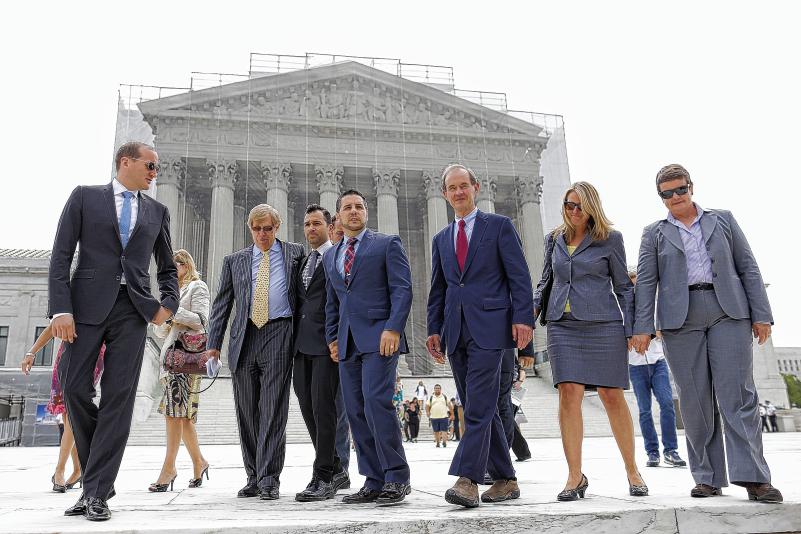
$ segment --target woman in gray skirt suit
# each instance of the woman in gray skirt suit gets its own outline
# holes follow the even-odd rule
[[[546,237],[543,274],[535,292],[535,316],[543,309],[547,320],[548,348],[554,385],[559,391],[559,418],[562,441],[569,471],[565,489],[556,497],[561,501],[574,500],[583,497],[589,481],[582,471],[582,450],[583,432],[582,403],[586,386],[596,388],[607,413],[611,427],[625,464],[630,496],[645,496],[649,491],[635,465],[633,423],[623,392],[629,385],[627,354],[634,309],[633,286],[628,276],[622,233],[613,229],[603,210],[597,190],[588,182],[577,182],[564,194],[563,223]],[[547,303],[543,298],[543,292],[551,276],[553,281]]]

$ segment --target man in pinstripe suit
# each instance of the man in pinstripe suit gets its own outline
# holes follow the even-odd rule
[[[218,357],[232,308],[236,305],[236,313],[232,324],[228,352],[243,459],[248,478],[247,483],[238,493],[238,497],[257,497],[266,500],[279,499],[280,473],[284,462],[286,441],[285,437],[293,358],[292,345],[292,319],[295,302],[295,289],[298,265],[304,254],[303,246],[296,243],[285,243],[275,238],[282,218],[274,208],[266,204],[259,204],[250,211],[248,222],[254,245],[224,257],[217,295],[212,306],[207,346]]]

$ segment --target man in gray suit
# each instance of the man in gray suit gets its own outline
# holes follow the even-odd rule
[[[304,254],[303,246],[296,243],[285,243],[275,238],[282,218],[274,208],[266,204],[259,204],[250,211],[248,222],[254,245],[224,257],[217,294],[212,307],[207,347],[218,357],[232,308],[236,306],[235,318],[232,323],[228,352],[243,459],[248,478],[247,483],[238,493],[238,497],[257,497],[266,500],[278,499],[281,473],[285,457],[287,417],[293,358],[292,343],[292,320],[295,303],[295,286],[298,265]]]
[[[731,213],[724,210],[705,210],[692,201],[693,185],[688,172],[682,166],[673,164],[662,168],[656,178],[657,191],[669,211],[667,217],[646,227],[642,237],[637,273],[636,309],[632,347],[643,355],[656,329],[661,329],[668,361],[676,382],[685,429],[690,466],[696,485],[691,492],[692,497],[709,497],[721,494],[721,488],[728,485],[726,459],[733,484],[745,487],[750,500],[773,503],[782,502],[782,494],[770,484],[770,471],[764,458],[757,397],[752,368],[752,333],[761,345],[770,335],[773,318],[761,274],[744,234]],[[657,291],[659,296],[655,327],[654,318]],[[725,424],[725,439],[720,420]]]

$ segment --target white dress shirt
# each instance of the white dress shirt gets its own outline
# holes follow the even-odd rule
[[[639,365],[654,364],[658,362],[659,360],[664,359],[664,350],[661,339],[657,338],[653,338],[644,356],[633,350],[628,353],[629,365]]]

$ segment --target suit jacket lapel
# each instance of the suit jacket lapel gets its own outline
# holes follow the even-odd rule
[[[355,255],[354,262],[350,275],[350,282],[351,284],[356,275],[359,267],[362,263],[361,258],[367,251],[373,242],[374,234],[369,228],[365,233],[362,240]],[[345,241],[344,237],[342,241]]]
[[[243,281],[245,289],[245,303],[249,308],[252,297],[252,263],[253,245],[243,251],[239,259],[238,263],[240,270],[240,279]]]
[[[443,234],[443,238],[447,240],[444,246],[444,253],[448,259],[448,264],[452,266],[454,271],[458,277],[462,277],[459,268],[454,245],[455,241],[454,238],[456,230],[456,222],[454,221],[449,226],[448,231]]]
[[[680,251],[684,254],[683,242],[679,233],[679,229],[673,224],[666,220],[659,227],[660,231],[671,244],[672,244]]]
[[[116,236],[121,246],[122,244],[120,233],[119,224],[116,209],[113,187],[110,182],[104,189],[105,204],[109,215],[113,223]]]
[[[592,238],[589,231],[584,237],[571,256],[575,256],[587,248],[592,242]]]
[[[710,238],[714,231],[717,224],[717,215],[713,212],[709,211],[705,211],[703,215],[700,220],[700,223],[705,244]]]
[[[487,215],[479,210],[476,215],[468,249],[468,252],[464,268],[462,272],[462,278],[468,270],[486,230],[487,226],[486,218],[487,220]]]
[[[137,218],[136,223],[130,235],[129,240],[133,239],[141,227],[145,222],[147,215],[148,211],[149,199],[146,195],[140,192],[138,195],[138,205]]]

